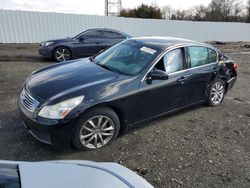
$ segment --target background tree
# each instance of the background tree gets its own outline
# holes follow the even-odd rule
[[[201,21],[224,22],[246,22],[250,23],[250,0],[248,2],[246,7],[243,6],[243,0],[211,0],[210,4],[207,6],[202,5],[196,6],[186,10],[179,10],[175,9],[169,5],[162,7],[161,9],[157,7],[157,5],[150,6],[142,4],[142,5],[134,9],[123,9],[119,15],[125,17],[144,18],[167,19],[176,20],[197,21]]]
[[[165,19],[170,20],[175,11],[174,8],[169,5],[167,5],[161,8],[161,10],[163,19]]]
[[[194,9],[194,21],[205,21],[205,17],[207,12],[207,7],[203,5],[198,5],[200,6],[195,6]]]
[[[142,4],[142,5],[134,9],[124,9],[121,11],[119,16],[123,17],[127,17],[142,18],[160,19],[163,19],[162,14],[161,9],[155,6],[151,6]]]
[[[246,17],[246,22],[249,23],[250,23],[250,0],[248,0],[247,6]]]
[[[187,9],[189,10],[178,10],[173,14],[172,15],[172,19],[175,20],[173,19],[178,20],[187,20],[185,21],[193,20],[194,15],[193,14],[193,10],[191,9]]]
[[[227,21],[225,22],[232,21],[237,21],[242,13],[242,0],[212,0],[208,7],[208,9],[205,17],[207,21]]]

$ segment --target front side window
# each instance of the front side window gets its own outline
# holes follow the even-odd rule
[[[203,47],[188,47],[191,60],[191,68],[196,67],[212,63],[217,62],[217,53],[213,50],[209,48]]]
[[[184,55],[183,54],[182,49],[176,49],[169,52],[156,64],[154,68],[164,71],[168,74],[173,73],[178,71],[183,70],[184,59]]]
[[[168,74],[173,73],[179,71],[183,69],[183,54],[181,49],[176,49],[171,51],[165,55],[163,60],[164,64],[165,70]]]
[[[102,36],[102,35],[101,31],[95,30],[91,31],[88,31],[84,33],[81,37],[82,38],[90,38],[88,39],[97,38],[101,38]]]

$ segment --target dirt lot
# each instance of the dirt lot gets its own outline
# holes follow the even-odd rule
[[[17,98],[23,82],[26,77],[33,71],[42,67],[52,64],[53,62],[41,59],[37,55],[37,45],[0,45],[0,149],[0,159],[9,160],[27,160],[32,161],[66,159],[76,159],[118,162],[139,173],[156,187],[250,187],[250,75],[250,49],[243,48],[239,49],[241,43],[217,46],[238,61],[239,65],[239,73],[237,82],[234,88],[229,92],[222,105],[215,108],[211,108],[204,105],[200,106],[166,117],[144,124],[132,129],[125,135],[117,139],[112,145],[96,151],[86,152],[81,152],[74,150],[68,150],[60,151],[56,150],[52,147],[42,144],[35,140],[25,129],[22,125],[18,115],[17,104]]]

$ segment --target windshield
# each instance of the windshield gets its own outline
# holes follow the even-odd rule
[[[21,187],[20,182],[18,171],[18,166],[16,165],[14,165],[0,164],[0,188],[19,188]]]
[[[122,42],[110,48],[94,58],[95,62],[96,63],[112,71],[128,75],[134,75],[138,74],[150,63],[160,54],[160,50],[154,46],[154,47],[148,45],[138,41],[134,40],[129,40]]]
[[[76,39],[78,38],[86,32],[87,31],[84,31],[78,34],[71,38]]]

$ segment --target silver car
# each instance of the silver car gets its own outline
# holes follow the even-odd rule
[[[5,161],[0,161],[0,187],[3,188],[150,188],[154,187],[151,185],[144,179],[130,170],[118,164],[114,163],[107,163],[87,161],[56,161],[34,162],[27,162]]]

